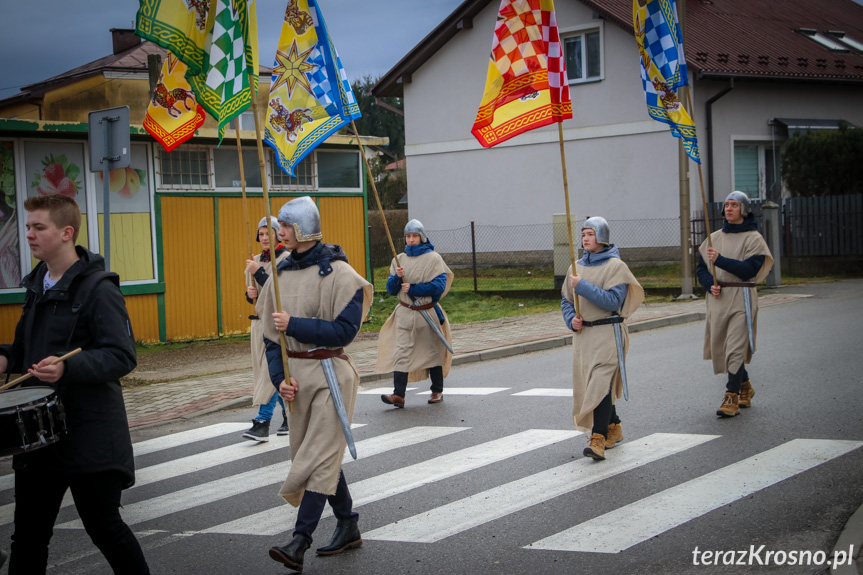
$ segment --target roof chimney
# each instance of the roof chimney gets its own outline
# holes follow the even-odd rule
[[[109,30],[112,34],[113,54],[118,54],[140,44],[142,40],[139,36],[135,35],[135,31],[131,29],[125,29],[113,28]]]

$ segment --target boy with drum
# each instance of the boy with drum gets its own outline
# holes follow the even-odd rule
[[[76,244],[81,222],[81,211],[73,199],[59,195],[29,197],[24,204],[27,213],[27,239],[33,256],[42,261],[20,283],[26,290],[22,314],[16,328],[14,343],[0,346],[0,373],[30,373],[24,386],[48,386],[54,390],[65,408],[68,435],[55,443],[13,456],[16,501],[9,574],[45,574],[52,529],[66,491],[71,490],[77,510],[88,534],[117,574],[149,574],[149,569],[137,539],[120,516],[121,491],[135,484],[134,461],[125,408],[119,379],[136,368],[135,342],[117,274],[104,272],[104,258]],[[79,346],[83,352],[55,364],[57,358]]]

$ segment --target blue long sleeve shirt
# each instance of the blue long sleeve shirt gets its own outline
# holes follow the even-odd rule
[[[628,291],[628,284],[619,284],[607,290],[599,287],[582,278],[575,289],[575,294],[584,298],[594,305],[609,312],[613,312],[621,308],[626,298]],[[619,250],[612,244],[596,254],[586,253],[577,264],[586,267],[591,267],[603,265],[611,258],[615,257],[619,258]],[[574,304],[562,296],[561,309],[566,326],[571,329],[572,320],[577,316]],[[569,281],[566,277],[564,281]]]

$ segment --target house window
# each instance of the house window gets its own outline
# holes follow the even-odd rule
[[[269,149],[268,158],[270,169],[273,188],[297,190],[309,190],[314,189],[314,175],[315,167],[314,162],[315,152],[308,154],[299,164],[294,167],[296,177],[292,177],[285,173],[278,165],[276,161],[274,152]]]
[[[778,162],[780,157],[772,144],[746,143],[736,143],[734,147],[734,190],[744,191],[751,199],[763,199],[778,201],[781,197],[781,193]]]
[[[236,146],[225,145],[219,148],[212,148],[214,163],[214,176],[216,188],[242,189],[243,184],[240,171],[239,155]],[[260,165],[256,148],[243,148],[243,175],[246,188],[262,188]]]
[[[13,141],[0,141],[0,290],[17,288],[21,279],[21,260],[19,230],[17,212],[15,161],[15,147]]]
[[[801,28],[796,30],[797,33],[808,38],[834,52],[849,52],[850,50],[845,46],[819,33],[815,29]]]
[[[361,188],[360,177],[360,157],[358,152],[350,151],[317,151],[319,189],[336,188],[347,190],[354,190]]]
[[[859,52],[863,52],[863,42],[856,39],[850,37],[843,31],[828,31],[829,36],[850,47],[858,51]]]
[[[160,149],[160,179],[162,187],[178,189],[211,189],[210,179],[209,158],[208,149],[190,149],[186,148],[167,153]]]
[[[568,35],[563,38],[567,75],[570,84],[582,82],[600,80],[602,72],[601,57],[601,36],[599,30],[590,30],[584,32]]]

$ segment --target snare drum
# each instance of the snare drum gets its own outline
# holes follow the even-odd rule
[[[0,392],[0,456],[32,451],[59,441],[66,432],[65,412],[59,398],[53,388],[33,386]]]

